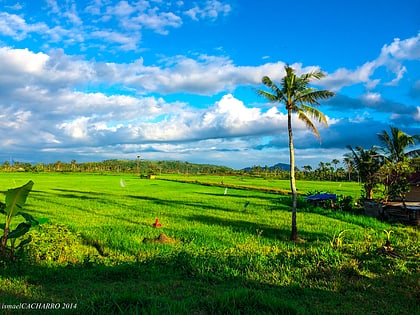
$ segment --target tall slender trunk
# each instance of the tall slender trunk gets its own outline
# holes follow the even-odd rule
[[[295,179],[295,171],[294,148],[293,143],[292,120],[292,110],[288,108],[288,127],[289,143],[290,165],[290,182],[292,194],[292,229],[291,233],[290,240],[295,241],[299,240],[298,239],[297,224],[296,220],[297,200],[297,193]]]

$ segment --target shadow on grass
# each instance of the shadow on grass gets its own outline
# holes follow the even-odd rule
[[[289,240],[290,234],[290,226],[286,226],[276,227],[266,224],[261,224],[253,222],[246,220],[235,220],[205,215],[191,215],[186,217],[187,219],[192,221],[196,221],[202,224],[211,225],[216,225],[231,228],[235,232],[243,232],[248,233],[251,235],[255,235],[256,231],[262,231],[261,237],[264,237],[276,240]],[[306,232],[302,230],[299,233],[302,238],[308,241],[314,241],[326,236],[324,234],[311,232]]]
[[[184,200],[165,199],[148,196],[129,195],[128,197],[135,199],[154,203],[155,204],[163,206],[174,207],[180,206],[185,207],[191,207],[191,209],[201,210],[205,209],[206,210],[213,210],[231,212],[237,212],[243,209],[234,209],[227,207],[222,207],[220,204],[216,205],[210,205],[204,201],[200,202],[194,202],[188,199]]]
[[[102,217],[125,221],[125,222],[133,224],[139,224],[139,222],[128,218],[93,210],[84,202],[89,201],[94,201],[107,207],[120,207],[121,203],[115,201],[115,197],[118,197],[118,194],[106,194],[88,191],[71,190],[63,189],[52,189],[59,192],[57,193],[53,192],[35,191],[31,194],[31,198],[46,202],[58,208],[58,210],[60,206],[67,207],[71,204],[71,208],[73,211],[80,211],[82,215],[91,214]],[[34,208],[33,210],[42,214],[49,214],[46,212]],[[81,200],[77,203],[74,203],[74,200]],[[72,200],[72,202],[66,202],[67,199]],[[29,203],[27,207],[31,208],[31,203]],[[111,198],[104,198],[104,196],[108,196]],[[98,205],[97,209],[101,209]]]
[[[301,274],[295,280],[285,281],[281,279],[267,282],[263,275],[258,279],[254,279],[248,271],[259,270],[245,255],[235,263],[227,259],[223,261],[210,254],[195,254],[182,251],[169,256],[151,258],[147,260],[110,266],[99,264],[85,264],[60,267],[44,267],[37,265],[19,265],[5,268],[0,279],[10,279],[0,289],[1,296],[0,301],[3,305],[15,305],[22,303],[68,303],[78,304],[75,310],[49,310],[48,314],[182,314],[383,314],[419,314],[420,307],[417,302],[420,296],[417,283],[420,278],[406,275],[383,276],[372,279],[360,275],[355,269],[325,266],[309,271],[306,275],[297,269],[287,274],[292,277]],[[45,310],[34,310],[31,314],[45,313]],[[15,314],[20,312],[12,311],[3,310],[5,314]],[[22,289],[15,288],[18,281],[22,281]],[[277,272],[283,268],[280,264],[272,270]],[[238,271],[235,273],[227,273],[228,269]]]

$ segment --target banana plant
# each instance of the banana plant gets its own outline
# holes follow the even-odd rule
[[[7,190],[5,193],[5,203],[0,203],[0,213],[5,214],[5,223],[0,224],[0,228],[3,229],[3,235],[0,239],[0,255],[6,255],[7,243],[10,239],[10,253],[12,258],[14,258],[14,252],[16,239],[26,234],[30,228],[41,223],[31,215],[22,211],[23,207],[30,192],[34,184],[33,181],[30,181],[23,186]],[[18,216],[22,216],[25,220],[19,224],[11,231],[11,226],[13,219]],[[30,237],[20,242],[19,247],[30,242]]]

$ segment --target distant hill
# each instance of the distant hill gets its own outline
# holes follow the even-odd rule
[[[273,170],[278,169],[285,171],[290,171],[290,165],[288,164],[282,163],[278,163],[274,165],[269,167],[269,170]],[[248,172],[252,170],[253,167],[247,167],[243,169],[241,169]],[[266,166],[261,166],[259,167],[263,168]]]
[[[271,170],[275,170],[273,169],[279,168],[281,170],[290,171],[290,164],[280,163],[278,163],[268,168]]]

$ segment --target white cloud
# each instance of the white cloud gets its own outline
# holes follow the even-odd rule
[[[366,102],[370,104],[375,104],[383,101],[381,95],[378,93],[368,92],[370,93],[363,94],[361,98]]]
[[[394,40],[391,44],[383,46],[380,57],[386,60],[390,59],[405,60],[413,60],[420,59],[420,31],[417,36],[403,40],[396,38]]]
[[[42,23],[27,24],[24,18],[18,15],[14,14],[10,14],[6,12],[0,12],[0,34],[4,35],[9,36],[18,41],[22,40],[26,37],[28,33],[37,32],[44,32],[48,29],[46,25]]]
[[[188,16],[192,19],[196,21],[207,18],[215,20],[220,14],[225,16],[230,13],[232,7],[228,4],[224,4],[219,1],[215,0],[207,0],[201,7],[197,4],[192,8],[184,12]]]
[[[319,85],[327,88],[333,91],[338,91],[343,87],[352,85],[360,83],[364,83],[369,84],[371,75],[373,74],[376,67],[375,62],[367,62],[354,70],[350,70],[345,68],[341,68],[330,74],[325,78],[320,81]],[[379,82],[375,81],[375,85]]]
[[[87,117],[80,117],[72,121],[63,123],[58,125],[58,129],[62,129],[64,130],[66,134],[75,139],[79,139],[84,140],[88,138],[88,126],[89,118]]]
[[[414,117],[414,118],[416,121],[420,121],[420,106],[417,106],[417,112]]]
[[[336,91],[340,90],[343,87],[353,85],[359,83],[364,83],[367,88],[371,89],[375,87],[380,83],[379,79],[371,79],[377,69],[383,67],[395,74],[395,78],[391,81],[383,84],[390,85],[396,85],[403,77],[407,70],[408,69],[401,63],[406,60],[416,60],[420,59],[420,32],[416,36],[405,40],[395,39],[390,45],[384,45],[379,55],[375,60],[368,62],[354,70],[340,68],[326,78],[322,80],[321,85],[329,89]]]

